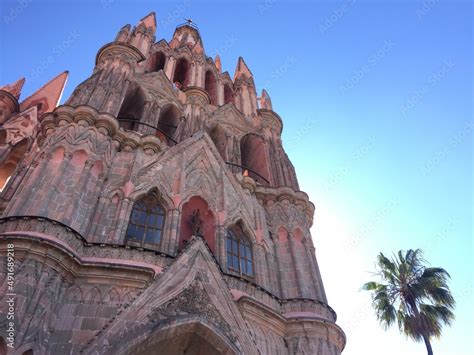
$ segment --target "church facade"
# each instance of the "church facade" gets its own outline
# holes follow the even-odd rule
[[[113,41],[98,50],[92,75],[79,85],[63,105],[58,104],[67,76],[65,71],[24,101],[19,101],[23,80],[0,88],[0,298],[0,351],[18,354],[340,354],[345,346],[345,334],[336,324],[336,314],[327,302],[310,232],[315,207],[304,192],[300,191],[295,171],[281,144],[282,120],[272,108],[271,100],[265,89],[258,96],[252,73],[240,57],[233,77],[222,69],[220,59],[206,56],[200,33],[191,21],[177,27],[171,40],[156,41],[156,14],[150,13],[134,26],[124,26]]]

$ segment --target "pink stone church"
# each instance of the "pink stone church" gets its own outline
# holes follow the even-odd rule
[[[220,58],[207,57],[198,28],[190,21],[177,27],[171,40],[156,40],[156,14],[150,13],[135,26],[125,25],[113,41],[99,48],[92,74],[78,86],[64,104],[58,106],[68,73],[61,73],[28,98],[19,100],[24,79],[0,88],[0,354],[41,354],[303,354],[336,355],[344,351],[345,334],[336,323],[336,312],[328,305],[310,233],[315,209],[307,194],[299,190],[296,173],[281,144],[282,120],[272,108],[271,99],[265,89],[257,94],[252,71],[240,57],[233,77],[222,68]]]

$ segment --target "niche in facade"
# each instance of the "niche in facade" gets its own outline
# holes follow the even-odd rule
[[[170,144],[175,137],[175,133],[179,124],[180,120],[180,112],[178,108],[172,104],[168,104],[161,108],[160,115],[158,122],[158,129],[157,136],[166,141]]]
[[[139,122],[142,116],[144,107],[145,99],[144,95],[140,89],[135,85],[131,85],[127,91],[119,112],[117,118],[119,121],[120,127],[127,130],[137,130],[139,126],[136,122]]]
[[[209,208],[207,202],[199,196],[192,196],[190,200],[183,205],[181,215],[181,223],[179,243],[179,249],[183,249],[192,236],[199,235],[206,241],[211,251],[215,254],[215,220],[213,212]]]
[[[172,82],[180,89],[187,87],[189,84],[190,69],[190,65],[188,60],[184,58],[180,58],[177,62],[176,64],[175,71],[174,73]]]
[[[156,72],[160,70],[164,70],[166,61],[166,55],[162,52],[155,52],[150,58],[148,61],[147,66],[147,72]]]
[[[232,89],[231,89],[229,84],[226,84],[224,87],[224,104],[230,103],[234,103],[234,95]]]
[[[214,143],[222,158],[226,161],[227,140],[226,135],[224,130],[221,126],[217,125],[210,131],[210,136]]]
[[[269,185],[269,172],[265,149],[265,143],[262,137],[255,134],[249,133],[242,138],[240,146],[241,150],[241,164],[244,170],[244,174],[247,174],[257,182],[263,185]]]
[[[205,90],[208,94],[212,105],[217,105],[217,84],[215,76],[212,71],[208,70],[205,75]]]

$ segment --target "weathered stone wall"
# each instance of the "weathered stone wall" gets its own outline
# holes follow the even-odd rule
[[[67,103],[42,116],[28,136],[31,143],[1,195],[0,239],[3,258],[7,243],[14,243],[16,249],[17,341],[23,352],[32,348],[36,353],[136,353],[156,347],[171,349],[189,343],[208,351],[218,349],[221,353],[268,354],[340,354],[345,344],[344,333],[335,325],[336,315],[327,303],[310,233],[314,208],[307,195],[300,191],[293,167],[281,145],[282,120],[272,109],[268,93],[259,108],[253,77],[243,59],[239,58],[234,80],[220,68],[220,60],[206,57],[199,33],[190,25],[180,26],[169,43],[163,40],[155,43],[154,15],[149,15],[134,28],[124,26],[115,40],[99,49],[93,74],[75,89]],[[148,247],[133,247],[125,237],[134,204],[149,193],[155,195],[166,214],[160,242]],[[251,246],[252,274],[231,270],[227,264],[227,231],[237,225]],[[209,216],[203,225],[202,238],[190,235],[189,214],[200,205]],[[6,274],[2,268],[0,283],[5,288]],[[11,154],[0,141],[0,153]]]

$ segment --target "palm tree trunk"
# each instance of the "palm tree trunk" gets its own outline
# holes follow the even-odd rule
[[[428,336],[423,335],[423,337],[427,350],[427,354],[429,355],[433,355],[433,351],[430,343],[429,338]]]
[[[412,297],[407,297],[407,301],[410,305],[415,315],[415,317],[418,322],[421,322],[421,318],[420,313],[415,302]],[[422,331],[422,336],[426,346],[428,355],[433,355],[433,351],[429,340],[429,336],[427,335]]]

